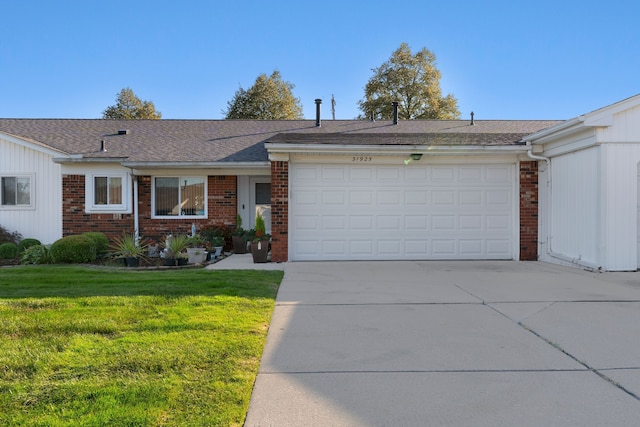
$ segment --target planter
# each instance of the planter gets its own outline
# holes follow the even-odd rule
[[[259,242],[251,242],[251,251],[253,258],[254,263],[266,263],[268,255],[269,247],[269,241],[261,241]]]
[[[212,256],[213,259],[215,259],[221,255],[223,248],[223,246],[217,246],[216,245],[214,254]]]
[[[176,264],[176,259],[174,258],[165,258],[164,265],[167,266],[175,266]]]
[[[247,243],[244,237],[242,236],[232,236],[233,248],[235,254],[245,254],[246,252]]]
[[[177,258],[177,265],[180,266],[184,266],[188,264],[188,259],[186,258]]]
[[[206,259],[207,253],[205,249],[203,248],[187,248],[188,259],[188,263],[191,264],[203,263]]]
[[[125,265],[128,267],[139,267],[139,259],[134,257],[125,257]]]

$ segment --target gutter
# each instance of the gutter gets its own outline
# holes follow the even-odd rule
[[[551,233],[552,227],[552,208],[552,187],[551,183],[552,179],[551,168],[551,158],[532,154],[533,147],[530,141],[527,141],[527,148],[528,146],[527,156],[532,159],[545,161],[547,165],[547,192],[548,196],[547,205],[547,212],[546,216],[547,220],[547,230],[545,250],[546,256],[547,256],[572,265],[584,268],[594,271],[602,271],[602,266],[598,266],[594,264],[584,261],[579,258],[573,258],[554,252],[552,248],[552,237]]]
[[[471,153],[512,154],[523,154],[527,152],[527,147],[523,145],[494,145],[490,146],[468,145],[353,145],[331,144],[315,144],[317,145],[301,144],[265,143],[265,147],[269,153],[304,154],[348,154],[356,152],[360,153],[364,152],[381,155],[404,155],[412,153],[421,153],[426,155]]]

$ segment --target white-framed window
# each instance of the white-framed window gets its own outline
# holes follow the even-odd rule
[[[187,218],[206,218],[207,206],[207,178],[200,176],[182,176],[178,177],[172,176],[158,176],[153,178],[152,193],[152,217]]]
[[[96,173],[87,175],[85,183],[86,209],[87,213],[114,212],[130,213],[129,195],[130,181],[127,173]]]
[[[32,188],[33,176],[28,174],[8,174],[0,176],[0,208],[5,209],[34,209],[34,203],[33,190]]]

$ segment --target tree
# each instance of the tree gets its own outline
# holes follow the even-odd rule
[[[393,101],[399,102],[398,115],[400,119],[457,119],[460,115],[457,105],[457,100],[450,94],[443,97],[439,83],[441,74],[436,65],[436,58],[434,54],[425,48],[413,55],[410,48],[406,43],[402,43],[398,49],[392,53],[390,59],[377,68],[372,69],[374,74],[365,86],[365,98],[357,103],[365,118],[383,119],[388,120],[393,118]]]
[[[123,88],[117,96],[116,101],[116,105],[110,106],[103,112],[103,119],[161,119],[161,113],[156,111],[153,102],[149,101],[143,101],[136,96],[131,88]]]
[[[222,112],[226,119],[253,119],[276,120],[291,120],[303,118],[302,106],[299,98],[294,97],[292,90],[295,86],[289,82],[283,81],[279,71],[274,71],[268,78],[265,73],[258,76],[253,86],[246,90],[241,87],[236,91],[232,100],[227,103],[227,110]]]

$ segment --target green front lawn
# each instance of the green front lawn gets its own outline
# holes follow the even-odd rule
[[[43,426],[242,426],[248,406],[277,292],[283,273],[276,271],[216,271],[197,269],[174,271],[137,271],[61,266],[0,267],[0,425]]]

